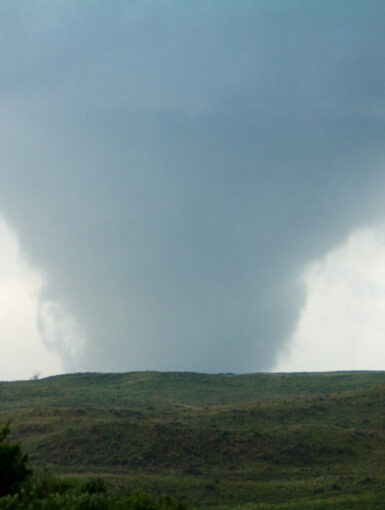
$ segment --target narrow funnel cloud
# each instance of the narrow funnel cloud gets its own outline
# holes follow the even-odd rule
[[[250,371],[271,369],[297,323],[304,297],[300,276],[308,263],[322,256],[353,229],[370,223],[383,215],[385,124],[385,5],[383,0],[363,2],[244,1],[208,0],[189,3],[170,1],[120,2],[4,1],[0,7],[0,42],[2,49],[0,97],[0,211],[17,234],[26,259],[42,276],[45,283],[41,291],[38,324],[43,340],[58,352],[68,370],[130,370],[153,369],[215,371]]]

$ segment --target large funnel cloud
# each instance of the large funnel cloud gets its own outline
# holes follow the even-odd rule
[[[385,138],[385,5],[381,0],[364,2],[280,2],[215,0],[198,2],[151,1],[137,2],[3,2],[0,8],[1,83],[0,152],[0,209],[17,234],[27,259],[43,274],[45,284],[40,297],[39,326],[44,339],[56,348],[70,370],[172,369],[210,371],[248,371],[272,368],[278,352],[295,326],[303,298],[298,278],[308,262],[321,255],[355,227],[369,222],[382,214]]]

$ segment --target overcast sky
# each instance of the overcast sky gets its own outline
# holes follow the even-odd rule
[[[21,285],[17,300],[7,290],[7,278],[0,280],[0,291],[18,324],[32,324],[18,333],[0,313],[1,348],[8,372],[1,378],[22,377],[13,338],[41,353],[41,372],[101,370],[114,371],[153,369],[237,372],[278,369],[385,368],[385,347],[381,337],[385,246],[382,238],[385,182],[385,4],[382,0],[352,1],[170,1],[4,1],[0,4],[0,210],[2,221],[3,274]],[[354,339],[343,324],[353,324],[361,316],[366,325]],[[376,317],[365,312],[373,301],[373,282],[377,282]],[[363,270],[372,256],[377,272]],[[336,364],[336,352],[351,353],[345,359]],[[366,345],[366,357],[361,355],[357,344]],[[334,309],[327,306],[336,294]],[[311,355],[319,351],[318,364]]]

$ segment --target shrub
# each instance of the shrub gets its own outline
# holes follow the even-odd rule
[[[101,478],[92,478],[83,483],[81,487],[81,491],[89,494],[106,493],[107,491],[105,483],[103,479]]]
[[[32,472],[27,465],[28,461],[28,456],[22,453],[20,442],[12,443],[7,442],[6,439],[10,431],[10,424],[8,421],[5,426],[0,431],[0,497],[10,494],[14,494],[19,490],[21,485],[28,477]]]

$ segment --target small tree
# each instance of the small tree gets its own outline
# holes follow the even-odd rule
[[[33,374],[32,378],[31,379],[31,380],[36,381],[38,381],[41,375],[41,372],[39,371],[35,371]]]
[[[5,426],[0,431],[0,497],[9,494],[13,494],[19,490],[20,486],[32,472],[27,465],[28,460],[28,456],[22,453],[20,442],[12,443],[7,442],[6,439],[10,431],[10,424],[8,421]]]

